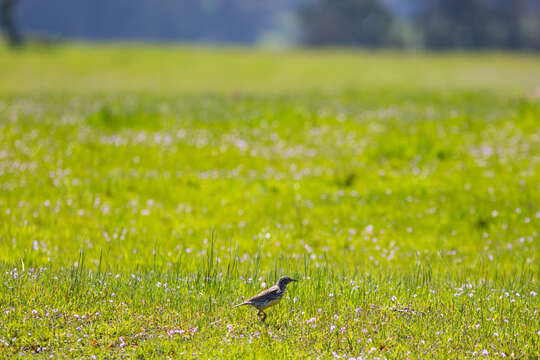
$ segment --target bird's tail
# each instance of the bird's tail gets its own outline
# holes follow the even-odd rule
[[[246,305],[250,304],[248,302],[245,302],[238,304],[232,307],[234,308],[245,305]]]

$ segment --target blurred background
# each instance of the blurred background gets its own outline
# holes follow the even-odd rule
[[[424,49],[517,49],[540,50],[540,0],[303,0],[114,0],[0,0],[1,23],[4,34],[9,44],[16,46],[26,41],[55,42],[66,40],[179,42],[190,43],[233,44],[281,47],[300,46],[346,46]]]

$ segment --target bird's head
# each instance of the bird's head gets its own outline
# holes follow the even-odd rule
[[[285,290],[286,286],[291,282],[296,282],[297,280],[287,276],[283,276],[278,280],[277,284],[280,289]]]

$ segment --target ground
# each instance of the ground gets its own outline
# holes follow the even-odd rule
[[[509,358],[532,359],[540,357],[540,245],[540,101],[540,56],[527,54],[427,54],[330,50],[279,52],[246,49],[133,45],[71,45],[48,48],[32,47],[14,52],[0,49],[0,358],[21,357],[52,358],[360,358],[364,359],[449,358]],[[258,321],[255,309],[232,306],[272,285],[282,274],[297,278],[280,304],[269,310],[266,327]]]

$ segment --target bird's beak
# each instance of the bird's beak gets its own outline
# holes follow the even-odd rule
[[[293,279],[291,279],[291,281],[296,282],[299,280]]]

